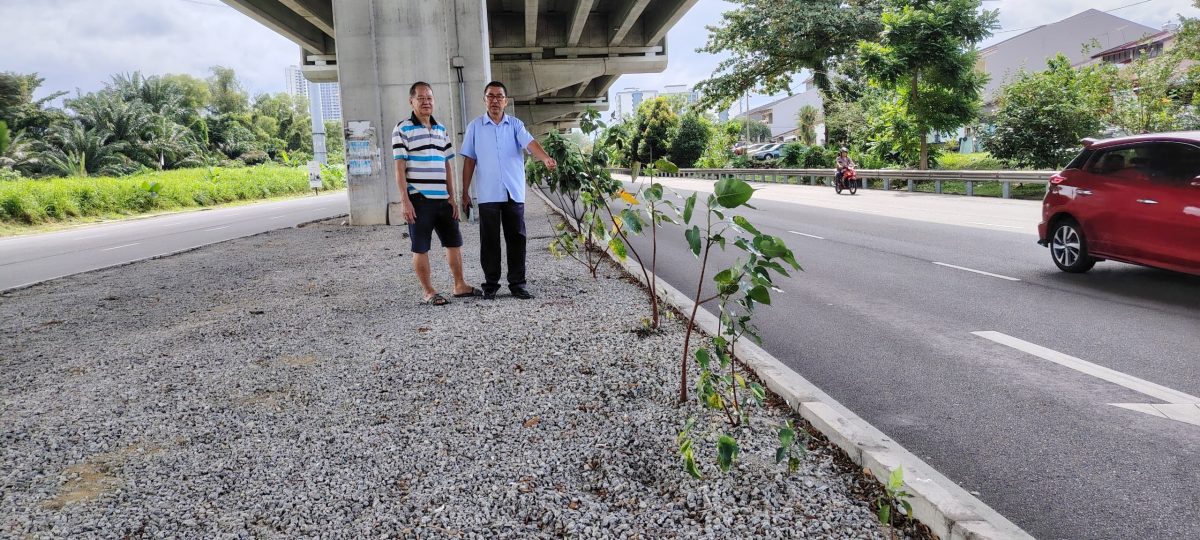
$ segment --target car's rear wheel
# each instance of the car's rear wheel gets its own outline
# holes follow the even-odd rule
[[[1063,272],[1076,273],[1088,272],[1097,262],[1088,252],[1086,238],[1078,223],[1070,219],[1064,219],[1056,222],[1051,231],[1050,252],[1055,263]]]

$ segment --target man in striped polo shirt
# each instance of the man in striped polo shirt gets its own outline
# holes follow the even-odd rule
[[[435,289],[432,283],[428,252],[431,246],[432,233],[436,231],[441,244],[445,248],[454,283],[454,297],[482,296],[482,291],[464,282],[461,249],[463,243],[458,223],[459,212],[454,195],[453,168],[449,162],[454,156],[450,139],[445,128],[433,118],[434,99],[431,86],[424,82],[416,82],[410,88],[410,103],[414,112],[409,118],[400,122],[393,131],[392,143],[403,214],[409,230],[414,270],[424,291],[423,304],[444,305],[450,301]]]

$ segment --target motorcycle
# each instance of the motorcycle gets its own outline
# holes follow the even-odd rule
[[[844,189],[848,189],[853,196],[861,185],[854,168],[849,168],[849,167],[844,170],[840,180],[835,177],[835,192],[840,195]]]

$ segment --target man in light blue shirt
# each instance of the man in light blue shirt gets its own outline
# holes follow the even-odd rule
[[[501,254],[500,236],[503,231],[508,267],[507,279],[512,296],[522,299],[534,298],[526,286],[526,233],[524,219],[525,185],[524,156],[526,150],[551,170],[556,169],[556,161],[550,157],[528,131],[520,120],[504,113],[508,100],[505,86],[496,80],[485,86],[486,113],[472,121],[467,128],[461,153],[464,157],[462,195],[464,209],[471,206],[469,187],[476,177],[479,206],[481,264],[486,279],[482,286],[484,298],[493,299],[499,287]]]

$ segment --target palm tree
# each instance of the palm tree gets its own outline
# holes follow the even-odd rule
[[[24,132],[11,133],[5,122],[0,121],[0,168],[8,168],[27,173],[39,163],[34,151],[32,142],[26,139]]]
[[[801,142],[806,146],[813,146],[816,142],[816,125],[818,122],[820,114],[818,109],[811,105],[805,105],[798,110],[797,115],[798,136]]]
[[[117,140],[109,133],[101,129],[86,127],[78,121],[65,125],[53,126],[39,153],[41,164],[46,171],[62,176],[87,176],[91,174],[112,175],[120,175],[130,171],[134,168],[128,158],[120,153],[128,143]]]

